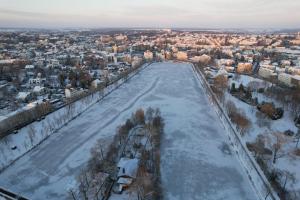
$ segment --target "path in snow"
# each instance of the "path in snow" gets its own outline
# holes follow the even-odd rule
[[[33,199],[63,199],[67,197],[67,190],[75,181],[75,177],[88,159],[90,149],[95,143],[97,139],[107,140],[104,145],[107,146],[115,132],[117,126],[124,122],[135,110],[141,107],[146,108],[150,106],[160,108],[166,123],[165,134],[162,141],[161,160],[162,183],[166,199],[236,199],[251,200],[256,198],[246,177],[243,172],[242,168],[228,145],[226,136],[219,120],[200,85],[195,78],[191,66],[186,64],[161,63],[151,65],[99,102],[90,108],[79,117],[60,130],[39,146],[17,161],[0,175],[0,186],[4,187]]]

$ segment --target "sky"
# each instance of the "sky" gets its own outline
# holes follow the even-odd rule
[[[260,29],[273,28],[300,28],[300,0],[0,0],[0,27],[44,28],[100,28],[119,27],[180,28],[256,28]]]

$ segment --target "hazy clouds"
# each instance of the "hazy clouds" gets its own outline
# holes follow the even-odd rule
[[[9,0],[0,0],[0,26],[5,27],[193,27],[216,28],[300,28],[300,0],[195,0],[83,0]]]

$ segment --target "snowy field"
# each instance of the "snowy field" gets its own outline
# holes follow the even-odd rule
[[[160,63],[149,66],[103,99],[91,107],[56,133],[52,135],[43,143],[17,161],[0,175],[0,186],[21,194],[32,199],[64,199],[68,197],[67,190],[75,184],[75,177],[88,159],[90,148],[100,139],[104,140],[104,147],[108,145],[118,126],[126,120],[137,108],[159,107],[165,120],[165,134],[162,141],[161,159],[162,186],[165,193],[165,199],[175,200],[180,199],[239,199],[248,200],[257,199],[247,178],[235,155],[232,151],[223,128],[206,95],[194,75],[191,66],[187,64]]]

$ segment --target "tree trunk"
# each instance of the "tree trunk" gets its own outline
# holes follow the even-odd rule
[[[279,151],[275,150],[274,153],[273,160],[273,164],[276,164],[277,156],[277,152]]]

